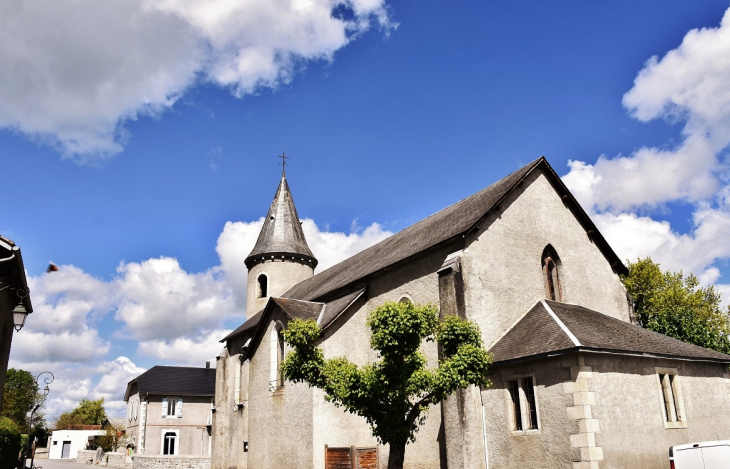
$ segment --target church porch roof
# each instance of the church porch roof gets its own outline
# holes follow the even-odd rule
[[[513,327],[489,349],[494,357],[494,365],[504,364],[553,355],[585,351],[670,358],[694,361],[704,361],[722,363],[730,363],[730,355],[721,353],[681,341],[580,306],[547,300],[541,300],[534,305]]]

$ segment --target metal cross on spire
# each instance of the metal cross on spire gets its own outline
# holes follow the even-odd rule
[[[282,166],[282,177],[285,177],[285,173],[286,159],[288,159],[290,158],[285,156],[285,152],[282,152],[282,155],[281,155],[277,157],[282,158],[282,162],[280,163]]]

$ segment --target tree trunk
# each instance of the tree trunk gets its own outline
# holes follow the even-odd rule
[[[390,449],[388,461],[388,469],[403,469],[404,461],[405,450],[407,441],[400,443],[390,443]]]

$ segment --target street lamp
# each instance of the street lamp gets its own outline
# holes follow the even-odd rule
[[[28,315],[29,314],[22,303],[15,307],[13,311],[14,325],[15,330],[19,332],[24,325]]]
[[[27,442],[22,455],[20,467],[21,469],[25,469],[25,466],[28,448],[33,443],[30,438],[32,432],[33,418],[36,411],[41,405],[41,403],[37,403],[33,408],[30,416],[29,429]],[[49,384],[54,381],[55,377],[50,371],[46,371],[39,373],[36,377],[37,384],[40,377],[45,374],[49,374],[51,377],[45,377],[43,380],[46,385],[43,390],[44,397],[47,397],[50,391]],[[34,458],[35,451],[32,451],[31,460],[31,468],[33,468]]]

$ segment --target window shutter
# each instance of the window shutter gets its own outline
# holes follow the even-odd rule
[[[180,397],[178,399],[176,411],[176,416],[177,418],[181,418],[182,416],[183,400],[184,399]]]
[[[168,407],[167,403],[167,399],[165,396],[162,400],[162,417],[168,416],[167,415],[167,407]]]

